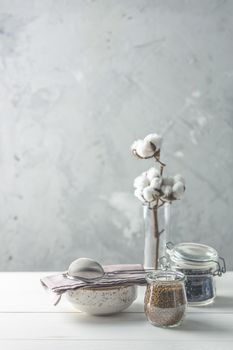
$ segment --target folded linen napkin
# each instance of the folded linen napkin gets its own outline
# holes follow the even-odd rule
[[[40,280],[43,287],[57,294],[58,298],[59,299],[55,302],[55,306],[60,299],[60,296],[67,291],[80,288],[97,288],[114,286],[123,285],[134,285],[132,284],[141,285],[146,285],[145,272],[141,264],[120,264],[116,265],[107,265],[103,267],[105,273],[109,273],[114,272],[114,274],[106,275],[100,279],[86,282],[76,279],[71,279],[67,277],[66,273],[62,273],[57,275],[52,275],[45,277]]]

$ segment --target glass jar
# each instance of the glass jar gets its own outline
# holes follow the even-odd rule
[[[154,272],[151,272],[146,275],[147,285],[144,302],[144,307],[145,313],[149,322],[155,326],[164,327],[174,327],[180,325],[184,317],[187,305],[187,301],[186,296],[184,283],[185,275],[181,273],[173,271],[160,271],[158,270]]]
[[[167,244],[168,252],[170,259],[170,264],[171,268],[186,275],[186,280],[185,284],[188,303],[193,306],[200,306],[209,304],[214,301],[216,294],[215,276],[220,276],[227,271],[226,270],[225,260],[219,256],[216,250],[209,246],[203,244],[193,243],[182,243],[175,245],[171,244]]]
[[[166,244],[169,239],[166,238],[169,237],[170,221],[170,212],[171,204],[167,202],[162,206],[157,208],[155,207],[151,208],[147,206],[143,206],[144,232],[145,237],[144,252],[144,268],[150,268],[157,269],[163,267],[163,265],[161,262],[166,255]]]

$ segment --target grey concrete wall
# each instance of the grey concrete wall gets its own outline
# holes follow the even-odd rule
[[[227,259],[229,268],[233,268],[233,234],[232,192],[233,148],[233,1],[201,0],[99,0],[95,1],[67,0],[0,0],[0,246],[0,270],[40,270],[65,269],[71,260],[81,256],[88,256],[106,263],[141,261],[143,253],[143,234],[141,228],[141,209],[137,199],[133,197],[132,184],[134,177],[149,166],[150,162],[137,161],[130,155],[129,147],[133,140],[153,131],[164,134],[163,158],[168,164],[167,174],[182,173],[187,179],[186,197],[173,207],[172,241],[196,241],[213,245]]]

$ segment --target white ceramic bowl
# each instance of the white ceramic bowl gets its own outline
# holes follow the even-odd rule
[[[94,288],[76,289],[78,290],[68,291],[66,294],[69,301],[74,307],[80,311],[93,315],[104,315],[118,313],[130,306],[137,297],[137,286],[132,285],[130,286],[118,286],[114,287]]]

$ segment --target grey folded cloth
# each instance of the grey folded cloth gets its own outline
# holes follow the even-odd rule
[[[102,278],[97,280],[85,282],[77,279],[73,280],[68,278],[65,273],[58,274],[45,277],[40,280],[42,284],[45,288],[50,290],[58,295],[60,295],[69,290],[81,288],[98,288],[111,286],[126,285],[130,285],[134,284],[138,285],[142,285],[146,284],[145,273],[142,265],[138,264],[120,264],[116,265],[109,265],[103,266],[104,272],[109,273],[114,272],[114,274],[106,275]]]

